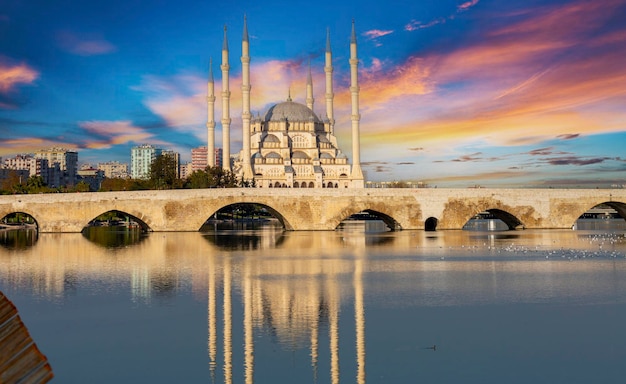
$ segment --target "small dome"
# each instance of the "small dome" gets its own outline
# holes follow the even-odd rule
[[[326,136],[322,135],[319,135],[317,136],[320,143],[330,143],[330,142]]]
[[[275,135],[271,135],[271,134],[265,137],[263,141],[265,142],[272,143],[280,143],[280,140]]]
[[[305,153],[301,151],[296,151],[292,153],[292,158],[297,159],[309,159],[309,156]]]
[[[321,159],[331,159],[333,158],[331,154],[327,153],[322,153],[320,156]]]
[[[291,122],[309,122],[311,121],[319,123],[321,122],[314,112],[305,105],[291,101],[286,101],[272,106],[265,115],[265,122],[273,121],[278,122],[286,119]]]
[[[270,152],[270,153],[266,155],[266,158],[269,158],[280,159],[281,157],[278,153],[274,152]]]

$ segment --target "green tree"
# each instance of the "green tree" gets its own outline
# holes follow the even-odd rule
[[[181,187],[182,183],[178,176],[178,166],[175,157],[167,154],[157,156],[151,165],[149,173],[149,177],[150,183],[153,189],[172,189]]]
[[[43,177],[41,176],[33,176],[29,177],[26,183],[27,188],[29,193],[49,192],[49,189],[44,181]]]
[[[194,171],[187,179],[184,187],[193,189],[202,188],[228,188],[249,187],[253,187],[256,185],[253,179],[252,181],[245,180],[239,180],[236,175],[232,172],[216,166],[208,166],[203,170]]]
[[[192,174],[188,176],[186,183],[186,188],[196,189],[207,188],[209,187],[208,176],[207,172],[204,170],[195,170]]]
[[[208,186],[218,188],[234,188],[239,186],[237,178],[233,172],[216,166],[208,166],[206,169],[208,180]]]
[[[78,192],[88,192],[90,191],[90,187],[89,184],[84,181],[80,181],[80,182],[76,184],[73,188],[73,191]]]

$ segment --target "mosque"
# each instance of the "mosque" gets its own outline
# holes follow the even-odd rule
[[[314,113],[313,87],[310,66],[307,80],[306,95],[306,105],[295,102],[289,97],[284,101],[270,107],[263,117],[252,115],[250,111],[250,62],[247,23],[244,17],[241,60],[242,66],[242,148],[231,169],[230,138],[230,124],[229,53],[226,27],[224,33],[221,68],[222,76],[222,141],[223,167],[234,172],[242,180],[253,180],[256,186],[262,188],[364,188],[364,179],[360,164],[359,99],[357,46],[355,29],[353,21],[350,44],[351,96],[352,149],[353,163],[349,164],[347,156],[339,149],[335,133],[335,122],[333,110],[333,69],[330,36],[327,32],[324,69],[326,84],[325,96],[326,106],[326,116],[322,119]],[[209,73],[207,102],[208,106],[207,133],[208,165],[214,167],[215,131],[215,94],[212,64]]]

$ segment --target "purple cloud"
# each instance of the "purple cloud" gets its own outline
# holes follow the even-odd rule
[[[57,42],[62,49],[72,54],[82,56],[88,56],[108,54],[117,50],[115,46],[100,36],[80,36],[71,32],[65,31],[57,33]]]
[[[579,134],[561,134],[556,137],[563,140],[569,140],[577,138],[581,135]]]

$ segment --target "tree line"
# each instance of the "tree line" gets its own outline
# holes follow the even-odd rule
[[[179,178],[178,168],[176,160],[172,155],[159,155],[153,162],[149,170],[149,175],[147,179],[136,179],[104,178],[100,184],[99,191],[161,190],[168,189],[230,188],[249,187],[255,187],[254,180],[241,180],[231,171],[215,166],[208,166],[203,170],[197,170],[185,179]],[[82,181],[73,186],[56,188],[47,187],[42,176],[31,176],[26,180],[22,180],[17,171],[10,171],[5,179],[0,180],[0,194],[16,194],[70,192],[90,192],[89,183]]]

